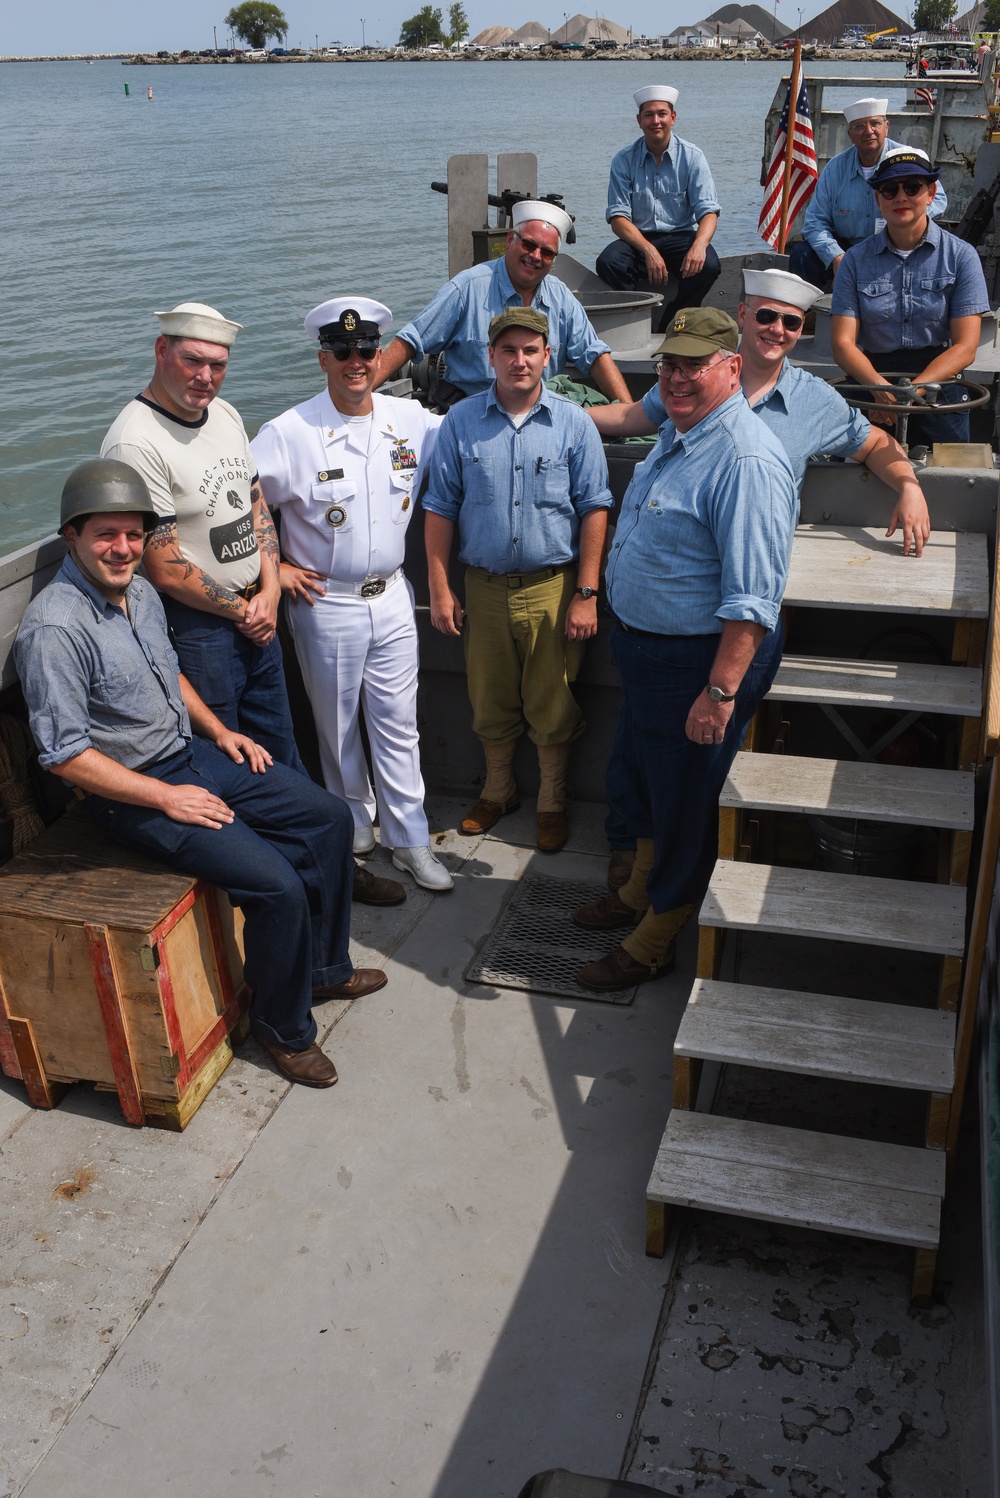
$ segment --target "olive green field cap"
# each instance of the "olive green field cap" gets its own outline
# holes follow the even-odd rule
[[[492,319],[489,325],[488,337],[491,348],[499,336],[509,328],[520,327],[541,335],[548,342],[549,326],[546,316],[531,307],[514,307],[506,309]]]
[[[738,325],[730,315],[718,307],[684,308],[677,312],[656,355],[666,354],[681,357],[704,357],[721,350],[733,353],[737,351],[740,337]]]
[[[65,482],[61,497],[60,530],[81,515],[136,512],[141,513],[145,530],[154,529],[159,518],[155,510],[145,481],[133,467],[118,460],[99,458],[82,462],[71,473]]]

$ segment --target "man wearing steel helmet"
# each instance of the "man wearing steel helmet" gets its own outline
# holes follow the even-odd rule
[[[707,161],[700,149],[673,133],[678,90],[664,85],[649,85],[633,93],[642,137],[616,155],[611,167],[606,218],[617,238],[597,259],[597,273],[611,288],[632,290],[645,280],[655,287],[666,284],[670,276],[680,279],[674,309],[700,305],[722,270],[711,242],[721,209]]]
[[[385,974],[373,969],[353,970],[348,951],[351,818],[345,805],[297,772],[281,764],[251,737],[222,723],[179,672],[160,600],[151,583],[135,575],[157,515],[142,476],[122,462],[102,459],[82,464],[69,476],[62,495],[61,528],[69,552],[55,578],[28,604],[13,649],[42,765],[82,792],[85,811],[114,838],[179,870],[219,885],[244,912],[245,976],[252,991],[251,1024],[283,1075],[306,1086],[327,1087],[337,1080],[335,1067],[317,1046],[312,999],[356,998],[385,986]]]
[[[660,384],[667,416],[651,455],[637,469],[624,499],[606,574],[609,607],[618,621],[611,644],[623,686],[617,742],[622,758],[627,824],[637,837],[637,854],[630,879],[622,890],[576,912],[577,923],[588,928],[639,923],[609,955],[582,967],[577,980],[598,991],[614,991],[671,970],[675,936],[704,893],[715,856],[718,795],[757,705],[770,687],[781,656],[780,608],[797,509],[793,471],[778,441],[750,410],[741,390],[737,324],[721,310],[702,308],[679,312],[660,350]]]
[[[417,317],[403,327],[384,352],[378,385],[393,375],[409,360],[443,352],[447,378],[456,398],[486,391],[492,386],[488,332],[491,319],[511,306],[532,306],[548,321],[551,355],[546,377],[558,375],[570,362],[611,400],[631,401],[628,389],[612,358],[609,346],[598,337],[580,302],[558,277],[548,275],[573,220],[557,206],[542,201],[526,200],[515,204],[503,257],[469,267],[447,282]]]
[[[876,168],[886,152],[900,148],[901,143],[889,138],[888,97],[865,97],[844,107],[850,146],[831,158],[821,173],[805,213],[801,240],[792,245],[789,254],[789,270],[825,291],[831,288],[846,249],[873,234],[878,226],[878,208],[868,185]],[[948,205],[943,189],[935,199],[932,217],[939,217]]]
[[[361,855],[375,848],[373,822],[377,808],[382,846],[392,850],[395,867],[408,871],[421,887],[444,892],[452,887],[452,877],[431,851],[420,766],[416,708],[418,657],[413,591],[403,572],[405,538],[440,421],[416,402],[371,393],[381,362],[380,339],[391,323],[390,309],[368,298],[342,297],[323,302],[305,317],[306,332],[319,341],[318,359],[328,381],[325,391],[263,425],[251,448],[265,500],[281,514],[282,576],[290,627],[317,728],[324,779],[328,789],[347,801],[354,819],[354,851]],[[372,753],[373,790],[361,734],[361,705]]]

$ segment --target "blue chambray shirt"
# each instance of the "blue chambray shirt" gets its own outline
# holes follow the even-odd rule
[[[823,263],[827,266],[848,247],[874,234],[879,216],[875,195],[864,175],[856,148],[852,145],[846,150],[832,157],[821,173],[805,214],[801,233]],[[947,209],[947,195],[941,182],[928,211],[929,216],[936,219]],[[902,148],[902,143],[888,138],[879,161],[888,151]]]
[[[779,617],[796,518],[797,492],[789,462],[777,439],[751,411],[739,390],[683,435],[667,420],[649,457],[637,468],[624,499],[605,577],[610,606],[616,617],[634,628],[665,635],[699,635],[720,633],[725,620],[747,620],[772,631]]]
[[[924,238],[906,258],[895,251],[884,229],[846,252],[835,280],[831,314],[851,316],[859,322],[858,345],[868,353],[887,353],[905,349],[926,349],[951,343],[950,319],[987,312],[989,301],[982,266],[974,247],[930,221]]]
[[[432,458],[424,508],[458,524],[461,562],[500,576],[570,563],[578,556],[580,519],[591,511],[612,506],[606,461],[598,430],[583,409],[543,387],[538,402],[518,429],[498,401],[494,388],[457,404],[446,414]]]
[[[616,154],[611,165],[606,220],[623,216],[641,231],[677,232],[694,230],[707,213],[722,213],[706,157],[698,147],[673,134],[658,166],[643,137]]]
[[[769,392],[751,408],[779,441],[791,465],[797,493],[801,488],[809,459],[820,454],[843,458],[852,457],[867,441],[871,432],[870,422],[862,413],[850,407],[841,395],[823,380],[792,364],[786,358],[779,379]],[[647,417],[660,427],[667,419],[657,383],[643,398],[642,406]]]
[[[42,766],[54,770],[89,747],[133,770],[179,751],[191,737],[190,721],[180,693],[178,666],[158,593],[146,579],[135,577],[127,590],[129,617],[86,579],[69,555],[54,578],[27,606],[14,645],[14,656]]]
[[[521,294],[513,287],[503,256],[497,260],[476,265],[462,271],[441,287],[421,313],[398,332],[398,337],[414,348],[416,357],[444,352],[447,378],[470,395],[485,391],[494,383],[488,356],[488,329],[492,318],[510,306],[523,306]],[[560,279],[548,274],[533,293],[531,305],[548,318],[551,357],[546,376],[558,375],[569,362],[585,373],[600,355],[612,351],[597,335],[580,302]]]

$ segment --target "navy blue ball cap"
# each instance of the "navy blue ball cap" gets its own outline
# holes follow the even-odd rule
[[[902,147],[886,153],[869,182],[870,187],[875,188],[890,180],[904,178],[920,177],[930,181],[938,181],[939,170],[933,165],[925,152],[916,147]]]

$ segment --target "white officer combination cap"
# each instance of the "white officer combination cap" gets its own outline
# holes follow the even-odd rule
[[[651,85],[642,88],[633,93],[633,98],[638,110],[645,104],[656,101],[667,102],[671,107],[675,107],[679,94],[679,90],[663,85]]]
[[[796,275],[778,268],[770,268],[762,270],[745,270],[743,274],[745,298],[760,297],[795,306],[804,312],[809,311],[824,295],[823,291]]]
[[[538,221],[546,223],[555,229],[559,237],[559,246],[561,250],[573,222],[569,214],[557,206],[543,201],[533,200],[524,200],[513,204],[512,215],[513,229],[519,229],[525,222]]]
[[[205,304],[186,302],[178,305],[169,311],[157,311],[153,313],[160,323],[161,333],[168,336],[193,338],[227,347],[232,346],[238,333],[243,330],[243,325],[227,319],[215,309]]]
[[[392,324],[392,313],[388,307],[372,299],[360,297],[341,297],[327,300],[310,311],[304,320],[305,330],[310,337],[321,342],[331,337],[353,339],[382,336]]]
[[[885,117],[888,111],[888,97],[881,98],[869,97],[857,100],[845,107],[843,113],[848,124],[853,123],[860,119],[875,117]]]

